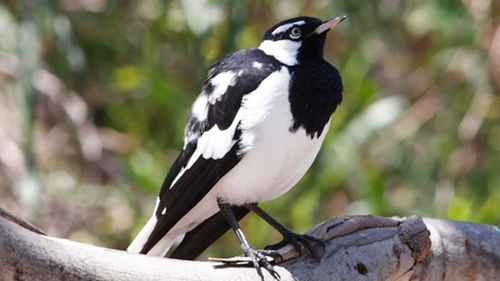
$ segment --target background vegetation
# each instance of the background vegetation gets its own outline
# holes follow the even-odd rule
[[[334,1],[318,0],[300,1],[268,0],[246,1],[214,0],[155,0],[133,1],[102,0],[26,1],[10,0],[0,2],[0,206],[20,215],[56,236],[123,249],[150,215],[161,181],[182,146],[183,130],[190,106],[199,91],[208,67],[228,52],[258,45],[265,28],[287,17],[309,15],[324,18],[345,14],[349,19],[329,35],[325,57],[341,71],[345,86],[344,102],[333,118],[333,123],[317,161],[296,188],[278,200],[262,204],[270,213],[294,229],[304,231],[323,220],[345,214],[412,215],[432,216],[500,225],[500,26],[500,3],[494,0],[384,1]],[[251,215],[242,222],[251,240],[259,247],[278,240],[279,236],[260,220]],[[232,234],[224,237],[205,254],[215,256],[240,254],[238,243]]]

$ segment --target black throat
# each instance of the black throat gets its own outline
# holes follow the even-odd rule
[[[343,85],[341,77],[337,69],[320,57],[315,56],[309,57],[312,54],[307,51],[301,61],[299,53],[299,64],[294,66],[289,67],[291,78],[289,88],[289,98],[293,120],[290,131],[295,132],[302,127],[311,138],[319,137],[322,133],[332,114],[336,109],[342,100]],[[322,53],[322,44],[320,48]]]

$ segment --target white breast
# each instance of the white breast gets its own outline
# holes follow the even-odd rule
[[[289,129],[293,123],[288,96],[288,83],[290,76],[287,68],[283,67],[279,72],[275,72],[265,79],[257,89],[244,97],[242,108],[238,113],[241,123],[239,127],[242,131],[242,143],[244,155],[241,161],[227,174],[221,179],[214,189],[214,194],[231,204],[238,205],[273,199],[283,194],[296,184],[311,165],[319,150],[325,135],[327,128],[324,129],[322,135],[318,138],[311,139],[302,128],[293,133]]]

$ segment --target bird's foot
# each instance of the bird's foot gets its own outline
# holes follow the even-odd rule
[[[302,245],[309,251],[314,259],[319,262],[324,251],[320,252],[322,253],[320,254],[315,247],[315,245],[320,245],[324,250],[325,246],[323,241],[315,237],[305,234],[298,234],[291,231],[288,231],[282,234],[284,236],[283,240],[275,244],[265,247],[266,250],[277,250],[289,244],[293,246],[300,255],[302,255]]]
[[[271,262],[273,260],[278,256],[280,256],[280,254],[273,250],[258,250],[251,247],[245,249],[245,255],[250,258],[258,274],[263,281],[264,279],[262,272],[262,267],[266,270],[271,274],[274,279],[279,280],[281,279],[280,275],[275,271]]]
[[[245,252],[245,256],[239,256],[228,258],[216,258],[210,257],[208,260],[223,263],[223,266],[217,266],[215,267],[236,266],[254,266],[262,281],[263,280],[262,267],[266,270],[272,275],[275,280],[280,280],[280,276],[274,269],[272,263],[278,260],[283,260],[282,256],[277,251],[271,250],[259,250],[249,247]]]

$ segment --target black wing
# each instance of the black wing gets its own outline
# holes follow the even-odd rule
[[[156,211],[157,222],[142,249],[141,253],[148,253],[168,231],[199,202],[224,175],[236,165],[243,156],[239,152],[239,142],[240,132],[237,127],[230,125],[240,121],[235,119],[244,95],[249,93],[256,89],[265,78],[283,66],[272,57],[267,55],[258,49],[248,49],[231,54],[212,67],[201,93],[193,106],[193,113],[188,122],[185,134],[185,146],[164,180],[159,196],[159,202]],[[233,129],[231,140],[225,142],[229,146],[221,148],[224,154],[216,157],[205,156],[199,145],[200,139],[215,126],[221,131]],[[234,73],[233,79],[224,79],[222,87],[218,79],[229,73]],[[216,139],[211,143],[225,143]],[[217,138],[217,135],[210,135],[211,138]],[[224,91],[221,94],[221,86]]]

